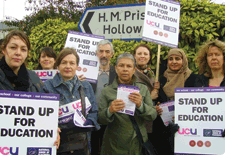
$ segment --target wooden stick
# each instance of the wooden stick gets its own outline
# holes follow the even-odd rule
[[[156,72],[156,77],[155,81],[158,81],[159,77],[159,71],[160,57],[161,49],[161,45],[158,44],[158,48],[157,59]]]

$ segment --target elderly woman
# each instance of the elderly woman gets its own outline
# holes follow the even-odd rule
[[[169,101],[174,99],[175,92],[175,88],[180,87],[194,87],[194,84],[196,77],[188,67],[188,61],[184,51],[182,49],[174,48],[175,49],[171,49],[168,53],[168,57],[167,70],[164,72],[164,76],[160,79],[160,83],[159,96],[157,100],[161,103]],[[173,155],[174,153],[174,133],[170,131],[173,129],[169,128],[166,128],[161,119],[160,116],[158,116],[154,122],[153,131],[154,138],[158,138],[162,140],[160,141],[155,141],[154,145],[157,151],[160,155],[164,153],[166,149],[168,155]],[[163,113],[162,109],[157,105],[156,108],[159,115]],[[165,150],[163,148],[162,150],[162,145],[165,146]]]
[[[16,30],[13,30],[7,35],[2,43],[1,48],[1,50],[4,56],[2,58],[0,62],[0,90],[20,91],[29,92],[39,92],[44,93],[43,86],[43,84],[40,79],[36,73],[26,68],[25,64],[24,63],[29,53],[29,51],[31,47],[30,42],[28,37],[24,32]],[[53,145],[57,145],[57,149],[59,146],[60,138],[58,132],[58,135],[57,139]]]
[[[52,48],[48,47],[43,47],[40,52],[39,59],[39,63],[37,68],[35,69],[40,70],[47,70],[56,69],[55,63],[56,61],[56,57],[57,57],[56,53]]]
[[[136,121],[141,133],[144,142],[148,141],[147,132],[144,124],[144,120],[153,121],[157,115],[151,99],[150,93],[147,87],[141,83],[138,83],[134,75],[135,69],[135,62],[134,58],[131,54],[127,53],[122,53],[117,59],[116,67],[115,67],[118,77],[115,78],[112,84],[104,88],[101,95],[100,99],[99,108],[99,122],[102,124],[107,125],[104,135],[102,147],[101,152],[102,155],[120,155],[131,154],[140,155],[142,148],[130,118],[128,115],[116,112],[124,109],[125,105],[124,101],[121,99],[117,99],[117,89],[119,84],[136,86],[140,88],[140,93],[131,93],[129,96],[129,100],[133,102],[136,106],[134,117],[132,116]]]
[[[75,50],[71,48],[64,48],[59,54],[56,60],[57,67],[60,72],[55,75],[53,79],[48,80],[43,84],[45,84],[44,89],[51,93],[60,94],[60,106],[65,106],[69,107],[77,100],[81,99],[81,108],[85,108],[88,102],[90,101],[91,107],[87,114],[86,109],[82,110],[82,114],[87,118],[83,125],[93,125],[96,129],[100,128],[97,122],[97,114],[98,110],[96,101],[95,96],[93,90],[91,86],[88,82],[84,81],[80,81],[76,75],[76,71],[78,67],[79,61],[79,57]],[[58,154],[62,155],[71,154],[87,155],[90,154],[89,152],[87,140],[90,135],[91,128],[81,127],[75,126],[74,122],[76,121],[75,116],[65,122],[66,123],[58,124],[62,131],[61,136],[61,144],[59,149]],[[74,112],[76,110],[72,110],[72,115],[75,115]],[[75,109],[78,106],[73,106]],[[68,112],[67,108],[66,112]]]
[[[214,40],[216,41],[210,41],[203,45],[199,52],[197,59],[197,61],[199,68],[199,72],[200,76],[196,79],[195,86],[196,87],[220,87],[225,86],[225,80],[224,76],[225,72],[224,71],[225,65],[224,61],[225,57],[225,43],[218,40]]]

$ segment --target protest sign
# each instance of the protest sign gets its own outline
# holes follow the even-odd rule
[[[43,82],[44,82],[49,79],[54,79],[52,78],[56,75],[55,74],[59,72],[59,71],[55,69],[53,70],[34,70],[32,71],[36,72],[39,77],[42,81]]]
[[[87,126],[85,126],[83,125],[86,120],[82,113],[82,108],[81,99],[74,101],[64,105],[61,105],[59,108],[59,127],[62,128],[75,127],[73,126],[84,127],[95,127],[91,125]],[[86,96],[85,98],[85,102],[86,112],[85,114],[87,115],[92,106],[88,98]],[[72,122],[74,123],[71,123]]]
[[[224,112],[225,104],[224,105],[225,97],[225,88],[221,87],[207,87],[205,88],[176,88],[175,93],[175,121],[180,127],[178,131],[175,135],[175,154],[178,155],[184,154],[187,155],[220,155],[225,153],[225,149],[221,149],[225,146],[225,140],[222,136],[222,133],[225,127],[224,121],[224,117],[225,111]]]
[[[179,28],[180,8],[180,3],[172,0],[148,0],[150,1],[146,1],[145,14],[144,24],[143,31],[142,40],[155,43],[166,46],[173,47],[177,47],[178,45]]]
[[[96,49],[99,41],[103,39],[104,39],[104,37],[95,35],[78,32],[73,31],[69,31],[67,37],[65,47],[71,47],[76,49],[76,51],[80,58],[80,61],[78,69],[76,73],[78,75],[79,75],[83,74],[86,78],[86,80],[92,83],[96,83],[97,81],[98,74],[99,68],[99,60],[96,54]]]
[[[55,94],[49,94],[29,92],[6,91],[0,90],[0,117],[1,121],[0,134],[1,141],[0,142],[0,154],[15,155],[44,155],[56,155],[56,146],[52,146],[57,138],[58,115],[59,101],[59,95]]]

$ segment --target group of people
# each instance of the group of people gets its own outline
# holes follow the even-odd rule
[[[225,43],[218,40],[206,42],[200,50],[196,60],[199,68],[199,75],[193,74],[188,67],[188,59],[183,50],[177,48],[171,49],[168,53],[167,68],[163,75],[160,76],[159,81],[155,81],[154,73],[150,67],[152,56],[150,48],[145,44],[141,44],[136,47],[132,54],[126,53],[119,55],[115,67],[109,64],[114,52],[112,43],[107,40],[101,40],[97,46],[96,52],[99,59],[100,65],[98,74],[97,83],[90,83],[85,81],[85,77],[75,75],[79,64],[79,56],[73,48],[65,48],[57,55],[51,48],[47,47],[43,48],[40,52],[39,63],[38,69],[57,69],[60,71],[53,78],[42,83],[36,73],[26,68],[26,59],[29,53],[31,46],[28,38],[24,32],[16,30],[12,30],[5,38],[1,46],[1,50],[4,55],[0,62],[0,90],[6,90],[32,92],[52,93],[60,95],[59,106],[69,104],[80,99],[82,107],[82,113],[86,119],[83,126],[93,125],[93,128],[85,128],[78,127],[73,124],[72,120],[64,124],[59,124],[57,139],[54,144],[58,149],[57,155],[77,154],[82,155],[94,154],[109,155],[136,155],[145,154],[143,150],[144,143],[148,142],[151,144],[149,148],[152,154],[160,155],[169,154],[174,154],[174,134],[169,127],[164,126],[160,116],[163,112],[159,104],[167,101],[174,100],[175,88],[180,87],[216,87],[225,86],[224,69],[224,61]],[[124,109],[125,105],[124,101],[117,98],[117,89],[119,84],[137,86],[141,91],[131,93],[127,98],[137,106],[133,117],[131,116],[116,112]],[[91,108],[87,113],[85,108],[86,102],[90,102]]]

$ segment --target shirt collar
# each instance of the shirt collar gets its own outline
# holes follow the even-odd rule
[[[102,75],[100,74],[105,73],[109,76],[110,69],[110,65],[109,68],[107,70],[103,71],[103,70],[99,68],[99,71],[98,75]]]

